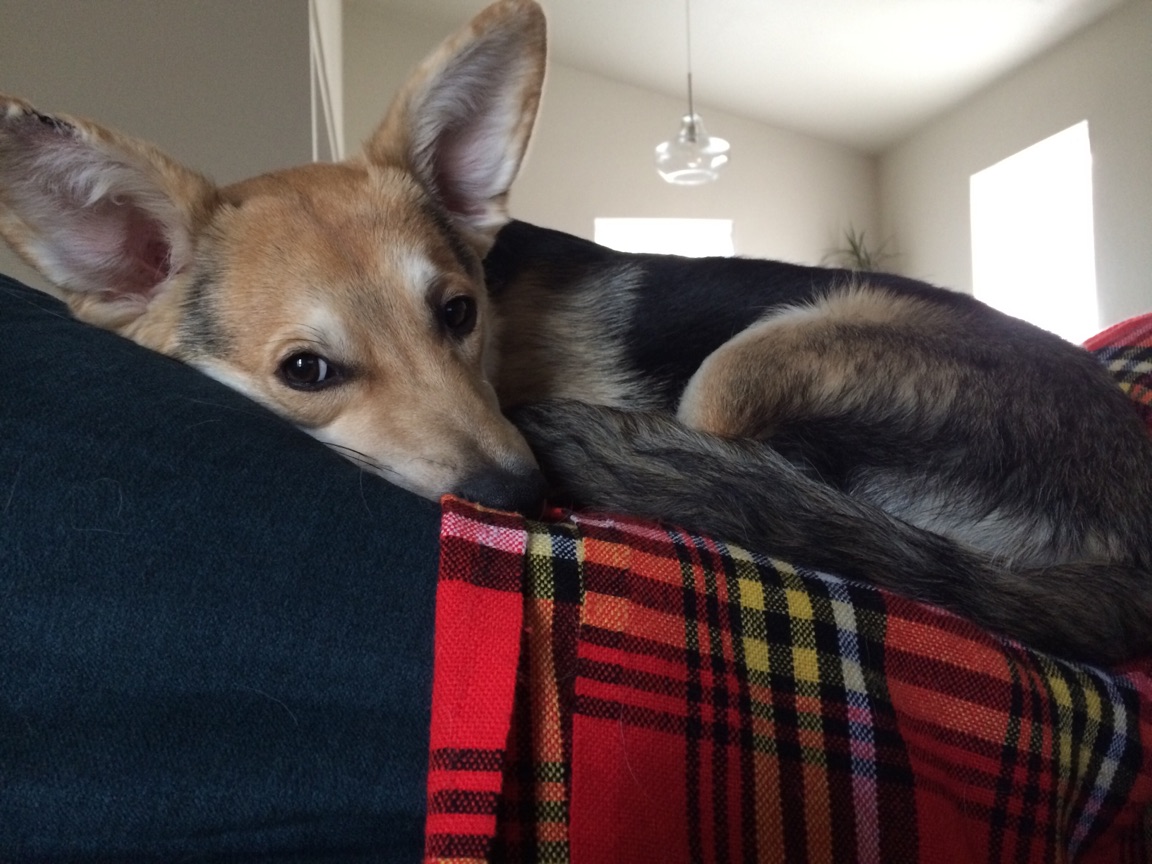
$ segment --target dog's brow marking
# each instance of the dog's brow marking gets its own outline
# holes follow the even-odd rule
[[[398,254],[397,268],[400,272],[406,289],[412,293],[417,299],[422,300],[426,297],[430,289],[435,283],[440,271],[423,254],[410,250],[406,250]]]
[[[312,334],[313,339],[319,344],[324,344],[326,340],[324,332],[317,327],[308,325],[302,327],[302,330]]]
[[[346,363],[354,362],[353,342],[348,337],[348,333],[340,316],[334,312],[330,306],[318,304],[311,309],[309,313],[297,326],[297,332],[311,334],[312,340],[320,350],[333,355],[328,359],[336,359]]]

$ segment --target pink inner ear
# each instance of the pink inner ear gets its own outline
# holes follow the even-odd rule
[[[104,199],[84,208],[82,215],[61,253],[67,266],[78,272],[86,273],[93,283],[86,287],[95,288],[111,299],[130,297],[148,299],[171,272],[171,246],[160,223],[130,200],[115,201]]]
[[[509,165],[515,157],[509,154],[508,130],[503,125],[506,118],[500,113],[502,106],[499,99],[491,97],[487,108],[469,122],[444,130],[439,141],[432,168],[437,189],[446,208],[449,212],[469,220],[481,220],[488,214],[493,198],[502,194],[514,174]]]
[[[168,278],[171,272],[171,247],[160,224],[137,208],[129,206],[128,222],[122,244],[123,253],[128,270],[125,274],[126,290],[133,294],[151,293],[157,286]]]

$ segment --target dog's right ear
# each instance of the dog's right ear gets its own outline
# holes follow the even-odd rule
[[[172,277],[191,264],[195,232],[206,222],[217,199],[216,189],[207,179],[183,167],[151,146],[74,117],[44,115],[22,100],[0,95],[0,233],[29,263],[66,294],[77,317],[115,330],[138,318]]]
[[[500,227],[507,223],[506,196],[524,156],[538,108],[545,73],[546,27],[543,12],[534,0],[500,0],[479,13],[470,24],[451,37],[419,66],[398,94],[383,122],[365,145],[365,156],[373,164],[404,167],[435,195],[481,255],[487,251]]]

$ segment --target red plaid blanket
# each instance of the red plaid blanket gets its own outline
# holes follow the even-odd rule
[[[1085,347],[1096,354],[1107,366],[1125,391],[1136,404],[1147,425],[1152,429],[1152,313],[1122,322],[1087,341]]]
[[[446,498],[443,509],[426,847],[428,861],[641,862],[1105,862],[1152,861],[1152,661],[1110,671],[1065,662],[993,637],[955,616],[854,582],[801,569],[706,538],[630,519],[578,515],[543,524]],[[1125,350],[1103,356],[1138,401],[1151,402],[1149,348],[1127,330]]]

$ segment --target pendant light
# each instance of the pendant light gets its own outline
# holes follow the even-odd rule
[[[674,139],[659,144],[656,148],[656,166],[661,177],[669,183],[679,185],[698,185],[714,181],[719,175],[719,169],[728,162],[729,143],[725,139],[709,136],[699,115],[694,110],[692,83],[690,17],[690,0],[685,0],[688,113],[682,117],[680,130]]]

